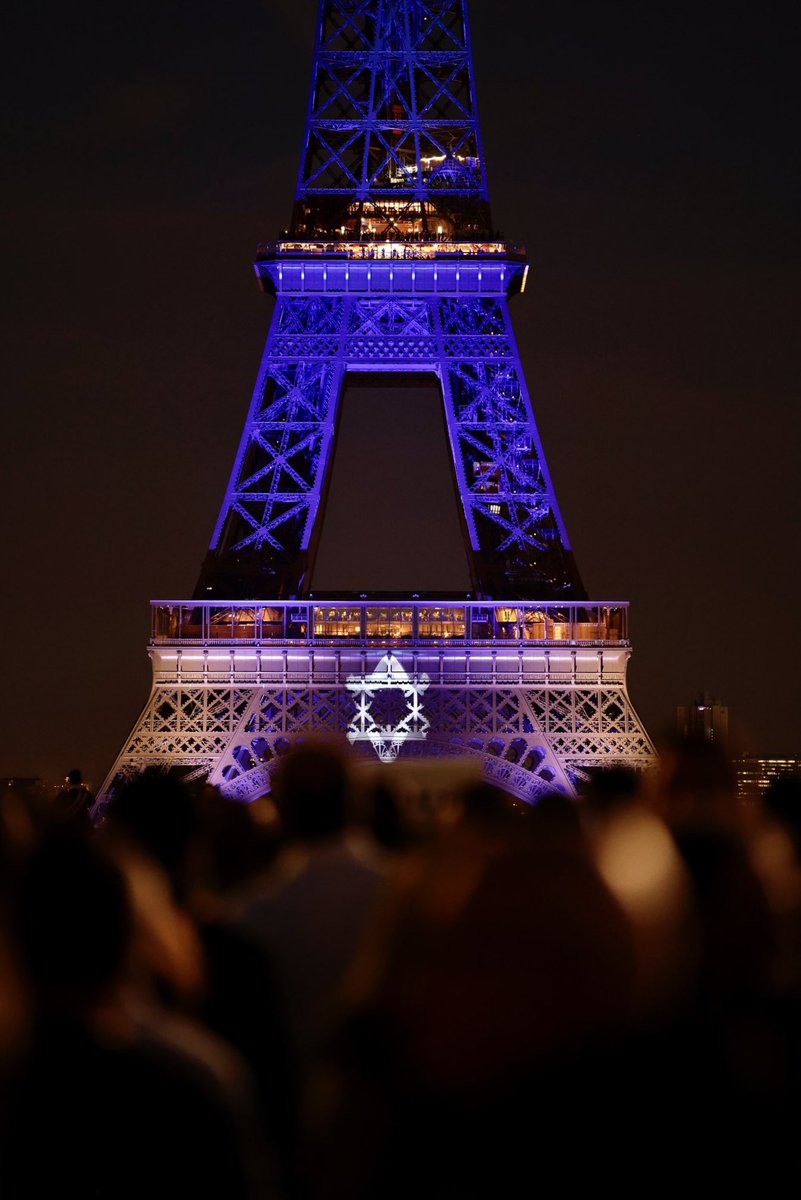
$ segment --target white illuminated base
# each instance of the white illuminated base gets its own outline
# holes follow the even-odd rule
[[[355,754],[385,761],[419,756],[468,757],[478,760],[486,777],[528,802],[555,788],[574,795],[577,781],[592,767],[620,764],[646,769],[655,761],[654,749],[630,702],[626,687],[628,642],[543,643],[521,639],[481,645],[437,643],[311,645],[290,641],[244,641],[222,644],[156,640],[150,646],[154,681],[151,695],[106,784],[151,765],[176,766],[205,777],[233,799],[250,800],[269,791],[271,770],[295,739],[319,735],[347,737]],[[394,689],[394,720],[387,722],[381,708]]]

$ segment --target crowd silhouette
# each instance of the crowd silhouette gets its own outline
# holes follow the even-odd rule
[[[793,1171],[801,1089],[801,780],[781,780],[758,805],[737,800],[730,766],[709,742],[684,742],[664,748],[658,772],[646,777],[615,767],[591,778],[577,801],[555,792],[528,806],[484,782],[461,783],[414,807],[394,790],[393,776],[364,774],[332,743],[308,740],[281,759],[270,796],[247,806],[226,800],[213,787],[183,784],[153,769],[131,781],[92,822],[79,772],[55,803],[10,788],[0,805],[0,1195],[27,1198],[63,1193],[94,1197],[178,1196],[294,1200],[506,1197],[524,1189],[555,1196],[604,1187],[638,1195],[685,1188],[755,1186],[770,1193]]]

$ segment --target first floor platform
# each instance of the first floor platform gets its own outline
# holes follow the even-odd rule
[[[502,604],[397,601],[201,604],[194,602],[156,602],[150,653],[153,669],[152,692],[102,791],[108,797],[127,777],[151,765],[205,778],[233,799],[250,800],[269,792],[273,768],[294,742],[314,735],[345,738],[356,755],[388,763],[412,757],[464,757],[476,760],[487,778],[529,803],[553,788],[572,795],[589,772],[605,766],[625,765],[644,770],[655,762],[654,748],[628,696],[626,674],[631,648],[626,635],[627,606],[620,604]]]

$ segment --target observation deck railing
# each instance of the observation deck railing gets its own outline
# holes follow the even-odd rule
[[[152,602],[152,643],[289,643],[313,646],[348,645],[459,645],[472,646],[516,642],[550,645],[628,645],[628,602],[551,602],[533,603],[402,601],[292,601],[268,602],[156,601]]]
[[[498,241],[457,242],[438,240],[425,240],[352,239],[343,238],[338,240],[283,240],[261,243],[257,248],[257,261],[288,257],[322,256],[353,259],[429,259],[473,257],[506,258],[525,262],[526,250],[523,245]]]

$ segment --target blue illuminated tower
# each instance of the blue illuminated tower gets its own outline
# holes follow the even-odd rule
[[[259,247],[255,270],[264,289],[277,299],[268,340],[229,487],[193,600],[154,603],[153,692],[107,783],[152,763],[207,777],[232,796],[250,798],[267,791],[273,765],[294,738],[316,732],[345,733],[357,752],[386,760],[421,754],[473,756],[492,779],[529,801],[554,785],[572,794],[580,777],[601,764],[651,765],[654,750],[626,694],[627,604],[588,600],[577,572],[544,458],[509,317],[508,299],[526,287],[526,253],[493,234],[477,113],[465,0],[321,0],[305,142],[291,229],[284,239]],[[472,581],[470,596],[371,598],[354,578],[352,597],[311,598],[310,589],[345,378],[366,372],[399,382],[433,376],[439,382]]]

